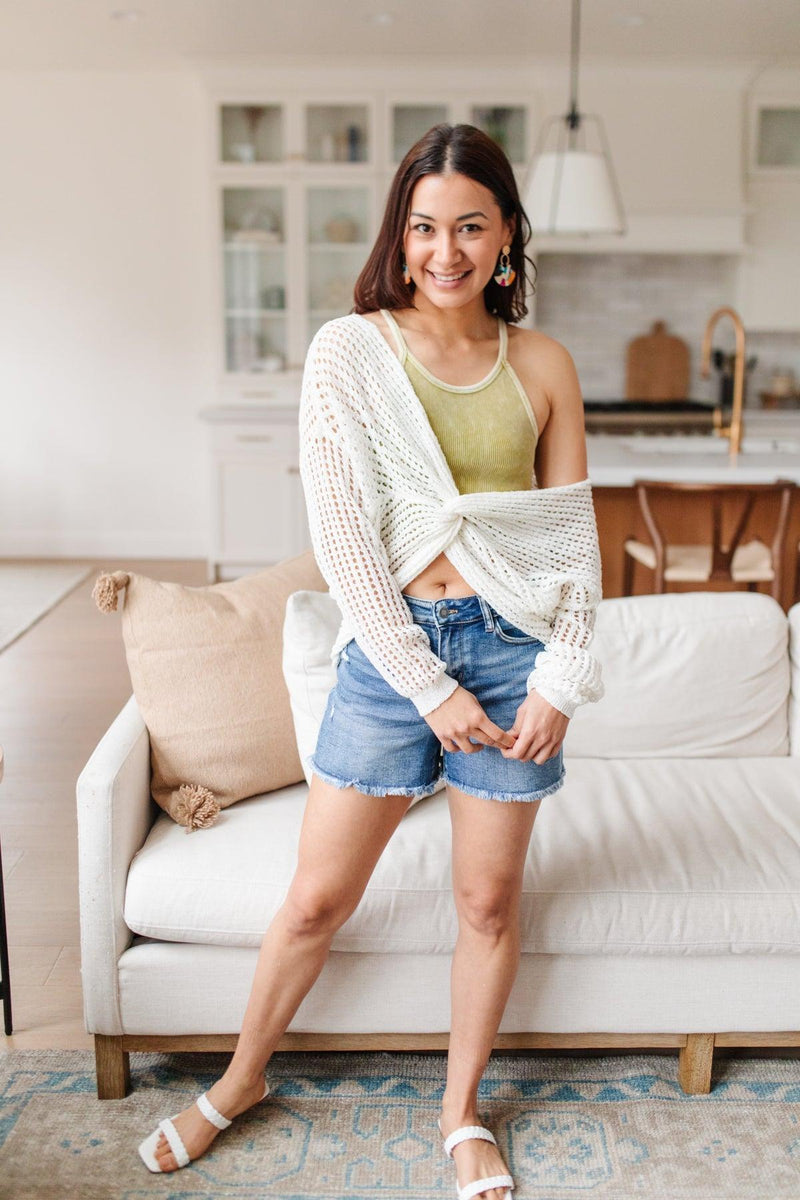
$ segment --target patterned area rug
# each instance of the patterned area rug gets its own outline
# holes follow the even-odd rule
[[[272,1200],[432,1200],[456,1195],[455,1165],[444,1155],[436,1124],[445,1076],[446,1056],[399,1053],[277,1053],[267,1066],[272,1095],[217,1138],[212,1151],[186,1169],[166,1177],[148,1173],[135,1148],[161,1117],[176,1113],[217,1078],[229,1056],[131,1054],[132,1092],[125,1100],[100,1102],[95,1098],[92,1056],[88,1052],[20,1051],[0,1057],[0,1196],[21,1200],[62,1197],[77,1200],[142,1200],[148,1197]],[[800,1061],[788,1059],[723,1059],[716,1065],[713,1091],[707,1096],[687,1097],[676,1082],[677,1056],[660,1054],[595,1057],[539,1056],[521,1053],[494,1055],[481,1082],[479,1104],[482,1120],[493,1129],[516,1183],[513,1200],[572,1200],[582,1195],[613,1200],[773,1200],[800,1197]]]
[[[12,643],[87,577],[93,568],[87,564],[66,563],[62,564],[13,562],[0,562],[0,651]]]

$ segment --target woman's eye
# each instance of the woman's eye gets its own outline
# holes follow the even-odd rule
[[[476,230],[480,231],[483,229],[478,224],[470,223],[462,227],[463,230]],[[424,231],[433,227],[426,223],[420,223],[414,226],[414,229],[418,231]]]

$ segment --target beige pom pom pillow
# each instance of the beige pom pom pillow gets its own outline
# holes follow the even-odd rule
[[[287,597],[299,589],[328,591],[311,550],[252,575],[205,587],[189,587],[123,571],[99,576],[92,595],[101,611],[113,611],[123,588],[122,631],[134,695],[151,738],[151,792],[157,803],[188,831],[213,824],[222,808],[244,798],[298,782],[304,778],[282,666],[282,637]]]

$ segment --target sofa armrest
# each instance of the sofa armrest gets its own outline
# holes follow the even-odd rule
[[[133,695],[100,741],[77,780],[81,968],[85,1023],[88,1032],[112,1035],[123,1033],[119,1004],[117,962],[133,936],[123,920],[124,895],[130,861],[143,844],[157,811],[150,793],[150,749],[148,733]]]
[[[789,608],[787,615],[789,632],[790,688],[788,715],[789,739],[789,755],[800,757],[800,601]]]

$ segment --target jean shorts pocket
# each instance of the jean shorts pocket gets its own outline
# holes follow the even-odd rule
[[[540,639],[527,633],[513,624],[493,609],[493,617],[494,631],[500,639],[508,643],[521,644],[536,644],[543,645]]]

